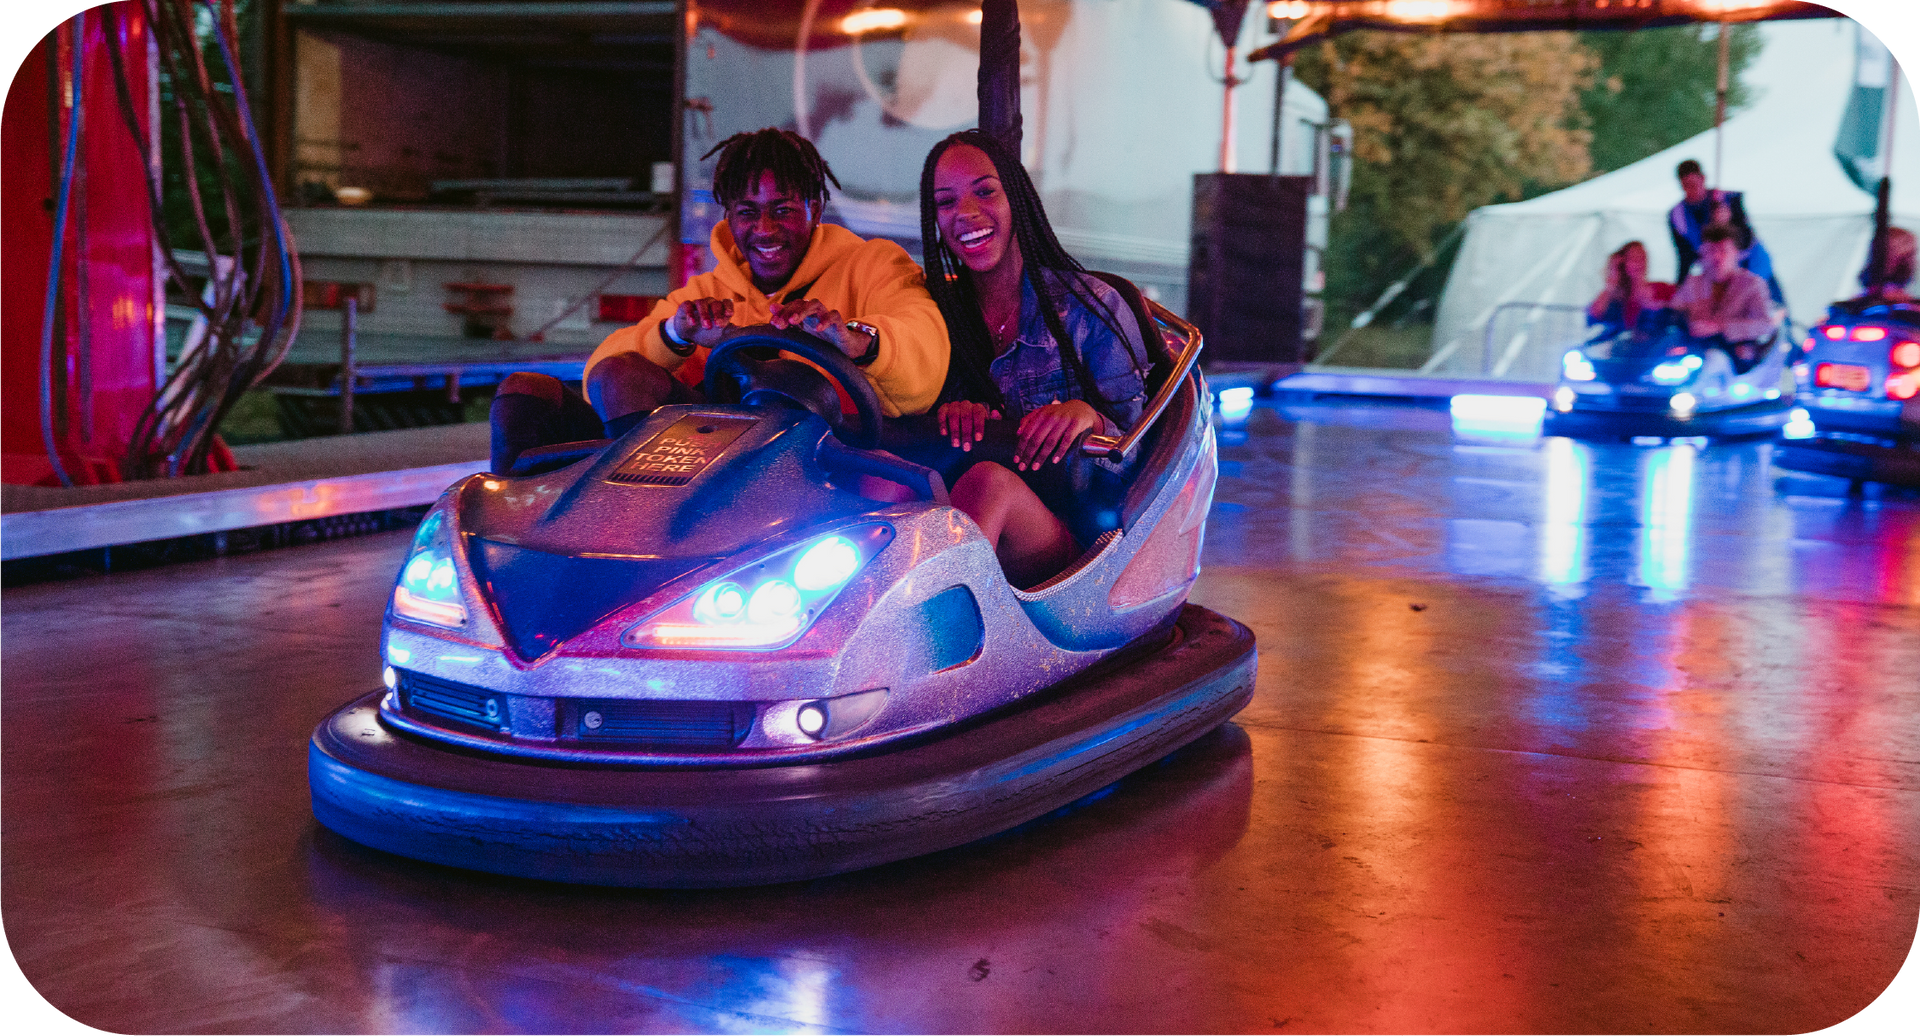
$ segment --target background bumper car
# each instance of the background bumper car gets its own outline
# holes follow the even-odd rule
[[[948,504],[941,474],[880,449],[880,404],[866,380],[836,349],[797,333],[752,328],[721,343],[707,365],[708,405],[663,407],[617,441],[549,448],[515,469],[558,468],[517,477],[472,476],[450,488],[423,520],[398,575],[382,633],[386,686],[345,705],[316,728],[308,750],[314,813],[323,825],[362,844],[422,860],[523,877],[615,885],[718,886],[797,880],[856,869],[964,843],[1034,818],[1091,793],[1217,727],[1250,700],[1257,657],[1251,633],[1234,621],[1188,604],[1217,469],[1206,387],[1195,366],[1201,340],[1189,324],[1128,292],[1158,351],[1145,415],[1129,436],[1084,442],[1083,457],[1140,456],[1132,477],[1069,522],[1087,533],[1084,554],[1060,575],[1026,591],[1009,585],[979,528]],[[907,486],[914,500],[884,503],[858,492],[867,477]],[[828,376],[854,401],[844,417]]]
[[[1827,320],[1813,329],[1805,345],[1805,357],[1794,366],[1801,388],[1793,418],[1783,431],[1784,440],[1773,456],[1775,464],[1787,469],[1833,475],[1857,481],[1874,481],[1920,487],[1920,307],[1913,304],[1841,304],[1832,307]]]
[[[1758,357],[1745,370],[1738,369],[1726,350],[1691,339],[1679,326],[1670,325],[1654,331],[1623,331],[1565,353],[1560,376],[1545,417],[1543,434],[1589,438],[1690,437],[1731,437],[1773,434],[1787,422],[1795,389],[1790,363],[1793,349],[1788,336],[1779,329],[1759,347]]]

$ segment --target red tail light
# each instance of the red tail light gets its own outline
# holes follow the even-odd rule
[[[1899,400],[1909,400],[1920,394],[1920,371],[1910,371],[1890,376],[1887,381],[1887,394],[1890,399]]]
[[[1837,326],[1829,326],[1824,329],[1824,336],[1830,340],[1837,341],[1845,339],[1847,334],[1846,328]]]
[[[1895,345],[1890,354],[1891,361],[1895,366],[1910,368],[1920,367],[1920,342],[1907,341]]]
[[[1831,387],[1857,392],[1865,392],[1870,390],[1871,380],[1871,371],[1866,367],[1848,364],[1820,363],[1814,367],[1814,382],[1817,387]]]
[[[1883,328],[1871,326],[1856,327],[1852,332],[1851,336],[1854,341],[1865,342],[1873,342],[1885,340],[1888,332]]]

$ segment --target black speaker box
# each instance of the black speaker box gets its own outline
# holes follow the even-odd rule
[[[1187,317],[1205,334],[1204,359],[1210,362],[1292,363],[1302,361],[1303,290],[1308,198],[1314,182],[1313,177],[1246,174],[1197,174],[1194,183]]]

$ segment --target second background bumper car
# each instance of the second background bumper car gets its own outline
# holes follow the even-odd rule
[[[1774,453],[1774,463],[1790,470],[1833,475],[1857,482],[1872,481],[1920,488],[1920,304],[1842,303],[1832,307],[1827,320],[1813,329],[1806,343],[1804,359],[1795,367],[1802,386],[1793,420],[1783,430],[1784,440]]]
[[[1725,348],[1697,341],[1669,320],[1653,328],[1612,333],[1567,352],[1543,423],[1543,434],[1617,439],[1757,436],[1774,434],[1788,421],[1795,389],[1790,363],[1795,350],[1783,326],[1757,347],[1755,359],[1742,370]]]

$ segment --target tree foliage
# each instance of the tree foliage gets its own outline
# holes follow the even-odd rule
[[[1426,258],[1443,231],[1483,204],[1522,197],[1531,185],[1555,186],[1580,181],[1590,170],[1589,141],[1579,97],[1592,83],[1599,61],[1570,33],[1419,35],[1362,32],[1344,35],[1303,56],[1298,67],[1302,80],[1325,95],[1335,115],[1351,122],[1354,132],[1353,200],[1410,253]]]
[[[1589,173],[1589,137],[1578,99],[1592,83],[1600,62],[1570,33],[1423,35],[1356,32],[1304,52],[1295,67],[1302,80],[1328,99],[1333,117],[1350,120],[1355,133],[1352,187],[1348,209],[1334,218],[1323,264],[1330,330],[1337,334],[1390,284],[1424,260],[1433,259],[1449,233],[1474,207],[1577,181]],[[1427,269],[1396,305],[1395,320],[1423,319],[1446,275],[1445,265]]]
[[[1674,145],[1714,126],[1718,58],[1717,25],[1698,25],[1623,32],[1592,32],[1580,34],[1581,43],[1599,58],[1599,73],[1579,98],[1590,125],[1592,165],[1597,173],[1617,170]],[[1743,106],[1750,96],[1740,77],[1758,53],[1762,42],[1756,25],[1733,26],[1729,42],[1730,66],[1729,112]]]
[[[1302,52],[1296,74],[1328,100],[1334,117],[1350,120],[1355,130],[1353,190],[1349,209],[1334,219],[1325,266],[1331,329],[1335,329],[1425,258],[1442,260],[1413,283],[1388,316],[1418,320],[1446,281],[1445,256],[1434,253],[1474,207],[1505,200],[1518,200],[1630,164],[1712,127],[1717,75],[1717,26],[1687,26],[1625,33],[1529,33],[1488,35],[1355,32]],[[1732,29],[1730,111],[1748,101],[1740,76],[1762,44],[1755,27]]]

